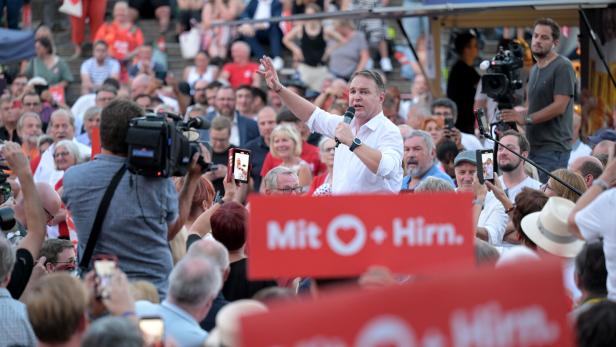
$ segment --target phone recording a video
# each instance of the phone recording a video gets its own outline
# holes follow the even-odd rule
[[[118,264],[118,260],[116,256],[112,255],[96,255],[93,260],[94,268],[96,275],[96,288],[97,298],[108,298],[110,295],[110,287],[112,278],[117,268]]]
[[[229,161],[228,165],[229,171],[227,177],[231,177],[237,182],[247,183],[250,176],[250,150],[235,148],[229,149]]]
[[[164,322],[161,317],[157,316],[145,316],[139,319],[139,327],[142,333],[144,340],[144,346],[151,347],[156,347],[163,346],[164,342]]]
[[[455,125],[454,122],[453,118],[446,118],[444,119],[445,123],[445,128],[449,130],[453,129]]]
[[[494,168],[495,164],[494,151],[491,149],[487,149],[485,150],[476,150],[476,160],[479,165],[477,167],[477,174],[480,184],[484,184],[485,181],[489,181],[494,184]]]

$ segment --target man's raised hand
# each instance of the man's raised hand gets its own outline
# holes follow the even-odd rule
[[[259,75],[263,76],[264,79],[269,89],[270,89],[277,93],[281,91],[282,85],[279,80],[276,70],[270,57],[264,56],[260,59],[261,66],[264,68],[257,71]]]

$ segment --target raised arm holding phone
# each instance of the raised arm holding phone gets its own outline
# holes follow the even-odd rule
[[[259,72],[264,78],[268,87],[279,95],[284,104],[300,119],[306,123],[310,129],[331,138],[337,138],[343,146],[339,146],[336,151],[333,173],[332,194],[342,194],[366,192],[389,192],[396,193],[400,190],[403,174],[401,165],[403,148],[402,138],[397,127],[383,115],[382,106],[385,94],[385,87],[381,76],[374,71],[364,70],[357,72],[349,79],[349,106],[355,107],[355,116],[348,125],[341,117],[327,113],[285,87],[280,82],[270,57],[264,57],[260,60],[263,67]]]

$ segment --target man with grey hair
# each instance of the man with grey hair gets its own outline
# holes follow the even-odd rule
[[[84,113],[83,118],[83,125],[85,132],[81,134],[76,137],[77,141],[87,146],[91,147],[92,143],[92,133],[93,129],[100,126],[100,115],[102,111],[101,107],[96,106],[90,108]]]
[[[207,315],[212,305],[214,299],[222,288],[223,281],[220,269],[208,257],[196,256],[194,257],[187,257],[178,262],[169,276],[168,297],[160,304],[155,304],[145,301],[139,301],[135,304],[137,316],[146,316],[157,315],[162,317],[165,327],[165,336],[173,338],[179,346],[203,346],[204,342],[207,337],[207,332],[198,325]]]
[[[64,139],[73,141],[79,148],[80,155],[83,160],[88,159],[91,154],[91,148],[80,143],[74,138],[75,132],[75,119],[69,110],[62,109],[58,109],[51,114],[50,120],[47,131],[50,136],[54,139],[54,143],[41,155],[41,159],[34,173],[34,178],[36,182],[42,182],[54,185],[53,178],[60,176],[55,166],[53,155],[57,143]]]
[[[34,112],[24,112],[17,122],[17,133],[21,141],[22,147],[28,156],[31,161],[33,158],[35,153],[38,157],[38,149],[37,145],[38,139],[42,134],[42,122],[39,115]]]
[[[0,326],[0,334],[3,346],[10,346],[14,345],[27,346],[34,346],[38,344],[34,333],[29,321],[25,305],[19,301],[12,298],[10,293],[6,288],[11,279],[11,273],[16,260],[15,252],[9,242],[5,239],[3,235],[0,235],[0,321],[3,322]]]
[[[440,178],[431,176],[433,177],[427,177],[420,182],[416,187],[414,191],[418,193],[421,192],[455,192],[455,190],[450,183]]]
[[[419,184],[423,180],[428,177],[436,177],[441,179],[450,184],[452,188],[455,187],[453,180],[442,170],[438,167],[436,157],[436,149],[433,141],[431,135],[426,132],[419,130],[413,130],[404,141],[404,160],[407,176],[403,177],[402,186],[402,190],[409,190],[413,191]]]
[[[82,341],[81,345],[91,347],[140,347],[144,346],[144,340],[139,330],[129,318],[108,316],[96,320],[90,325]]]
[[[302,192],[302,188],[299,184],[299,179],[295,172],[289,168],[282,166],[278,166],[269,171],[263,179],[264,189],[264,193],[267,195],[283,195],[298,194]]]
[[[188,239],[187,242],[188,251],[186,257],[206,257],[220,270],[222,277],[224,283],[227,279],[230,272],[230,264],[228,251],[224,245],[212,237],[207,237],[200,240],[197,235],[191,234]],[[222,307],[229,303],[225,298],[221,290],[213,301],[212,306],[205,319],[200,322],[200,326],[205,330],[209,332],[216,326],[216,316]],[[196,238],[191,238],[191,236],[197,236]]]

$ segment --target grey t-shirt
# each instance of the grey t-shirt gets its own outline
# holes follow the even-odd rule
[[[126,171],[119,184],[112,198],[93,254],[112,254],[118,257],[120,267],[130,279],[143,279],[151,282],[156,286],[161,297],[165,296],[168,285],[168,276],[173,266],[172,258],[167,239],[168,224],[176,219],[178,214],[178,197],[171,179],[138,176]],[[99,154],[93,161],[71,167],[65,174],[63,180],[63,200],[72,215],[79,239],[78,256],[80,259],[86,246],[97,211],[105,191],[110,183],[112,178],[126,160],[122,157]]]
[[[353,74],[359,62],[361,50],[368,49],[368,44],[364,33],[360,32],[355,32],[353,36],[346,42],[332,51],[329,58],[329,69],[335,76],[347,79]]]
[[[528,113],[531,114],[540,110],[551,104],[554,100],[554,95],[561,95],[570,96],[571,98],[564,113],[546,122],[526,126],[526,134],[531,146],[531,151],[558,151],[565,152],[571,150],[572,134],[573,99],[576,78],[574,70],[570,61],[564,57],[560,55],[545,67],[541,68],[536,65],[532,67],[529,78],[528,87]]]

